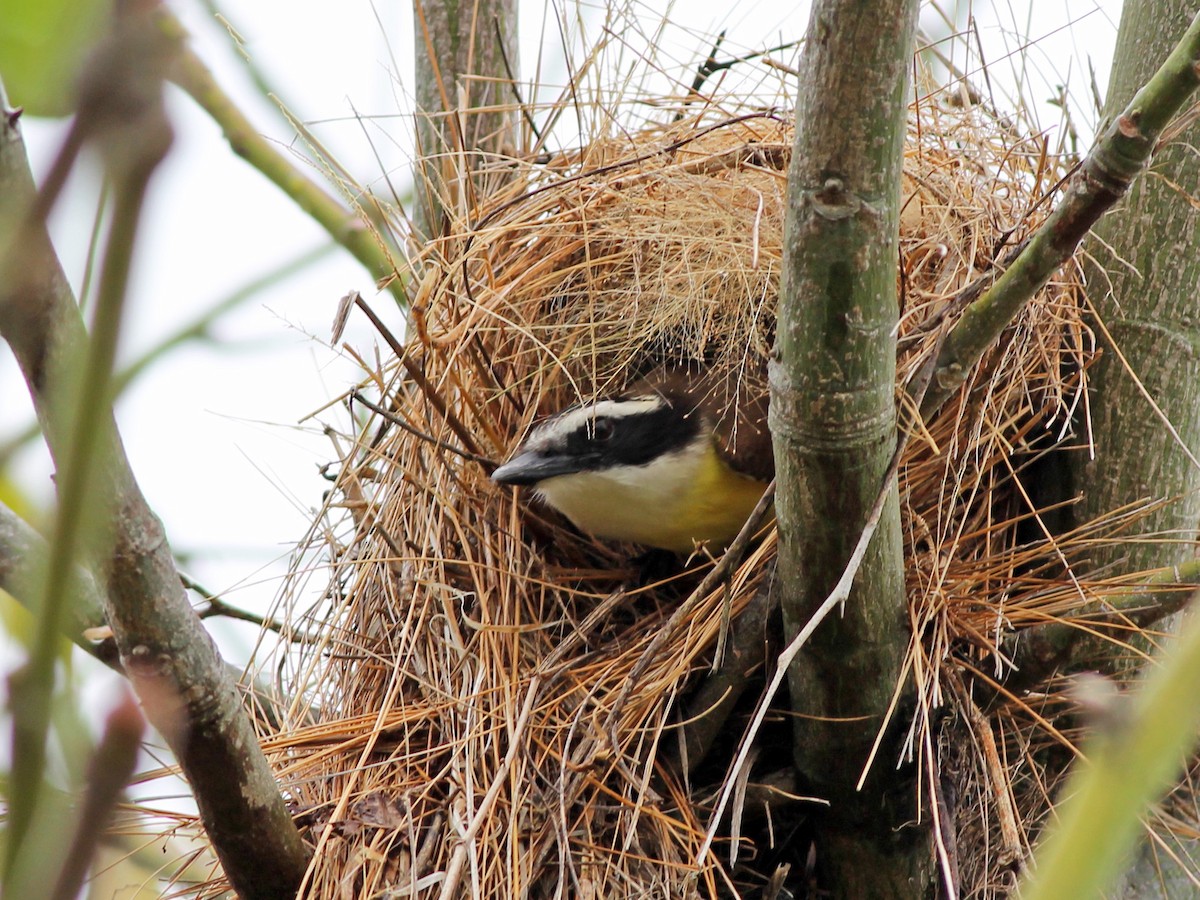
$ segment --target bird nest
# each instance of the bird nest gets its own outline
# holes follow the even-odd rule
[[[631,548],[596,542],[487,476],[537,418],[575,399],[612,392],[660,362],[719,368],[756,391],[772,344],[792,122],[777,111],[718,116],[712,110],[513,166],[507,184],[458,215],[414,263],[414,298],[404,343],[385,333],[396,356],[372,368],[350,402],[359,416],[337,463],[336,485],[301,557],[282,611],[297,642],[275,660],[278,676],[296,692],[264,741],[317,850],[303,897],[714,897],[772,875],[701,850],[728,753],[704,767],[697,760],[716,740],[687,730],[701,715],[680,713],[706,689],[726,613],[734,623],[764,595],[776,543],[770,533],[680,621],[671,616],[711,562],[701,556],[670,584],[637,588]],[[1056,440],[1081,397],[1093,340],[1081,317],[1081,278],[1071,265],[1042,290],[977,366],[958,395],[910,443],[899,475],[913,639],[906,675],[919,698],[910,746],[927,745],[937,709],[954,706],[980,752],[964,762],[960,832],[978,835],[979,852],[959,862],[964,892],[1000,883],[1042,808],[1015,789],[1010,775],[1032,751],[1027,718],[985,718],[971,702],[970,674],[1001,670],[1012,632],[1063,601],[1059,547],[1023,531],[1032,516],[1019,479],[1025,461]],[[934,350],[939,325],[957,314],[955,297],[1036,227],[1063,172],[1038,138],[1023,136],[981,108],[927,98],[912,110],[905,152],[900,272],[899,378],[901,385]],[[749,788],[784,810],[792,800],[756,768]],[[746,718],[736,708],[725,729],[740,732]]]

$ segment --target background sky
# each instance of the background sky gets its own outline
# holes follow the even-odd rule
[[[265,612],[276,595],[291,551],[304,534],[329,485],[318,472],[334,455],[320,422],[345,422],[336,412],[298,424],[358,380],[357,364],[327,343],[338,299],[349,290],[359,290],[398,333],[403,319],[388,296],[376,293],[370,275],[339,250],[256,296],[217,324],[217,344],[190,345],[156,365],[119,400],[118,421],[134,471],[190,574],[237,605]],[[156,177],[136,263],[120,355],[127,362],[250,281],[329,241],[281,192],[230,152],[213,123],[180,92],[169,95],[177,138],[170,156]],[[413,31],[408,4],[373,5],[365,0],[228,0],[221,8],[243,39],[242,48],[295,113],[355,177],[382,190],[384,177],[408,183]],[[1060,110],[1047,102],[1061,83],[1071,86],[1074,124],[1086,139],[1094,122],[1092,82],[1103,92],[1120,9],[1118,0],[1039,0],[973,7],[977,42],[989,63],[988,79],[997,95],[1020,88],[1054,141],[1060,133]],[[796,40],[804,34],[808,5],[694,0],[674,11],[665,3],[630,4],[619,17],[598,6],[571,7],[567,18],[595,41],[606,24],[628,62],[654,43],[663,65],[690,74],[706,56],[718,31],[728,30],[722,56]],[[197,0],[170,3],[192,31],[196,49],[262,130],[286,149],[296,141],[275,108],[254,90],[228,34]],[[97,199],[94,171],[76,176],[51,223],[64,265],[78,288]],[[561,33],[555,8],[524,3],[521,21],[522,74],[557,86],[565,81]],[[6,348],[0,348],[0,445],[32,420],[28,396]],[[47,507],[52,497],[49,462],[40,443],[32,443],[16,458],[17,479],[31,498]],[[62,123],[25,120],[26,138],[36,173],[44,172],[61,138]],[[386,354],[371,328],[357,315],[343,338],[367,359]],[[251,627],[222,624],[218,629],[227,656],[243,656],[255,637]],[[929,33],[945,34],[948,19],[928,10],[921,21]],[[974,72],[979,59],[964,60],[961,47],[945,44],[960,65]],[[1035,41],[1028,54],[1015,55],[1026,34]],[[16,646],[0,644],[0,655],[16,655]],[[664,16],[684,24],[662,26]]]

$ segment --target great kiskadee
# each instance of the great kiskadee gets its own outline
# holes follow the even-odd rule
[[[562,410],[536,425],[512,458],[490,476],[499,483],[533,486],[536,495],[582,530],[601,537],[686,553],[705,543],[716,550],[728,544],[744,525],[774,473],[764,393],[737,402],[723,386],[716,390],[711,379],[689,377],[687,372],[664,372],[637,383],[620,396],[599,399]]]

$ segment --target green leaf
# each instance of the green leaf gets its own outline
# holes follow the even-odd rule
[[[10,102],[37,116],[64,116],[72,111],[75,100],[75,83],[79,70],[91,47],[106,30],[111,8],[111,0],[0,0],[0,74],[6,86]]]

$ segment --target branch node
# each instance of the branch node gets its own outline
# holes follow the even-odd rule
[[[1117,120],[1117,127],[1122,136],[1129,138],[1138,138],[1143,137],[1140,126],[1140,110],[1131,110],[1130,112],[1120,115]]]

